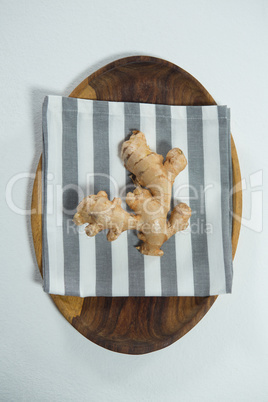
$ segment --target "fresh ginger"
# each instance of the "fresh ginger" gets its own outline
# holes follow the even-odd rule
[[[177,232],[186,229],[191,215],[191,209],[186,203],[180,203],[175,206],[168,221],[167,216],[169,211],[173,184],[176,177],[188,164],[182,151],[177,148],[170,150],[166,156],[165,163],[163,156],[151,151],[146,141],[145,135],[139,131],[133,131],[130,139],[122,143],[121,156],[127,169],[134,175],[133,180],[136,186],[135,191],[127,193],[126,203],[136,214],[129,213],[121,207],[121,198],[115,198],[111,202],[105,191],[101,191],[96,195],[91,195],[83,199],[77,208],[77,212],[74,217],[75,225],[89,224],[85,227],[85,231],[88,236],[94,236],[102,230],[108,229],[107,239],[114,242],[124,230],[133,229],[138,230],[138,237],[142,242],[137,248],[143,255],[161,256],[165,253],[161,249],[162,244]]]

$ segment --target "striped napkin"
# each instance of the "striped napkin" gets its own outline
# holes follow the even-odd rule
[[[232,285],[231,213],[232,209],[230,193],[232,182],[230,139],[230,110],[225,106],[173,106],[154,104],[96,101],[54,96],[47,96],[43,105],[43,264],[44,290],[49,293],[62,295],[87,296],[205,296],[230,293]],[[78,203],[86,196],[105,189],[110,199],[120,196],[125,207],[124,198],[127,192],[132,190],[133,185],[120,157],[119,150],[123,142],[133,129],[144,132],[151,149],[164,156],[173,147],[180,147],[188,160],[187,168],[177,176],[173,189],[172,207],[179,202],[186,202],[192,209],[189,229],[176,234],[163,245],[164,257],[144,256],[135,249],[138,241],[135,231],[123,232],[115,242],[108,242],[104,231],[90,239],[84,232],[84,226],[76,227],[72,220]]]

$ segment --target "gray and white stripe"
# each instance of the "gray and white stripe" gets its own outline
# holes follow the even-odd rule
[[[105,190],[110,199],[110,177],[109,154],[109,107],[108,102],[93,102],[93,136],[94,158],[94,194],[97,194],[100,190]],[[96,263],[96,296],[112,296],[112,256],[111,243],[106,240],[107,231],[102,231],[95,239],[96,249],[95,253]]]
[[[195,295],[194,288],[193,261],[192,260],[192,250],[191,233],[189,227],[186,230],[175,235],[176,262],[177,272],[177,283],[178,295],[184,296]],[[188,149],[187,126],[187,112],[186,107],[181,107],[171,106],[171,110],[172,148],[178,148],[182,149],[188,162]],[[174,201],[175,205],[182,201],[189,205],[189,168],[186,167],[176,178],[173,186],[174,196]]]
[[[144,264],[145,286],[145,296],[162,296],[161,266],[161,259],[158,257],[148,256],[144,256]],[[140,117],[141,121],[140,130],[146,134],[146,138],[149,145],[152,151],[156,152],[156,145],[157,141],[156,136],[156,118],[155,107],[154,105],[143,103],[145,104],[140,104]]]
[[[128,247],[128,263],[129,285],[129,296],[145,296],[145,289],[144,266],[144,256],[137,251],[136,248],[138,241],[135,231],[127,231]],[[125,137],[127,137],[131,134],[132,130],[140,130],[140,105],[136,103],[124,103],[124,116],[125,122],[124,129]],[[130,177],[130,173],[127,172],[123,174],[126,175],[126,192],[134,190],[134,186]],[[131,211],[128,206],[126,210]]]
[[[177,278],[176,255],[175,238],[173,235],[162,247],[164,254],[160,260],[161,266],[161,274],[162,296],[171,296],[178,293],[177,286]],[[171,118],[171,111],[170,106],[164,105],[156,105],[156,152],[164,156],[165,159],[167,153],[172,147]],[[174,203],[172,197],[171,204],[171,210],[173,209]]]
[[[93,129],[93,102],[78,102],[77,136],[78,142],[78,182],[80,191],[79,202],[85,196],[94,193],[94,152]],[[80,271],[80,296],[83,297],[89,294],[96,294],[96,259],[91,257],[96,254],[96,238],[90,238],[84,235],[84,226],[79,229],[79,249]]]
[[[125,133],[124,104],[114,102],[109,104],[109,150],[115,149],[115,152],[110,152],[110,198],[119,197],[122,199],[122,208],[126,209],[125,196],[126,177],[125,170],[123,175],[122,170],[124,169],[122,159],[119,157],[120,147],[125,138]],[[112,292],[113,296],[123,296],[129,293],[128,250],[128,234],[127,231],[121,234],[117,240],[111,243],[112,251]]]
[[[218,108],[217,113],[218,111],[219,137],[218,136],[219,144],[220,163],[221,197],[221,207],[222,211],[221,215],[222,221],[221,220],[222,228],[222,238],[226,253],[223,254],[225,268],[226,290],[227,294],[231,292],[232,278],[232,244],[228,240],[231,236],[231,221],[232,223],[230,212],[232,209],[231,201],[232,203],[232,198],[229,199],[229,194],[232,187],[232,178],[230,173],[232,172],[230,165],[231,161],[231,152],[227,152],[230,150],[230,135],[226,137],[226,123],[228,128],[228,132],[230,132],[230,111],[225,108]]]
[[[78,164],[77,141],[77,100],[69,98],[62,98],[62,205],[63,209],[62,218],[63,247],[64,257],[64,280],[65,294],[79,296],[80,292],[80,287],[79,283],[80,277],[79,269],[80,265],[79,256],[79,240],[77,231],[70,230],[69,222],[73,215],[78,204]]]
[[[230,111],[224,106],[191,107],[96,101],[50,96],[45,98],[43,109],[43,256],[44,290],[50,293],[83,296],[202,296],[231,292],[232,281],[231,230],[230,212],[231,202],[229,195],[232,184],[230,145]],[[88,238],[82,229],[73,225],[72,218],[77,204],[85,196],[104,189],[111,199],[118,196],[123,199],[123,207],[127,207],[124,200],[126,193],[134,188],[120,158],[119,148],[134,128],[143,131],[152,150],[165,155],[173,147],[180,147],[186,155],[188,166],[176,179],[173,188],[172,206],[181,201],[188,203],[193,210],[189,229],[176,235],[163,245],[164,254],[162,258],[141,255],[135,248],[139,241],[134,231],[124,232],[115,242],[109,243],[104,232],[93,238]]]
[[[62,230],[63,224],[62,186],[62,98],[54,96],[45,99],[44,105],[47,104],[46,116],[43,121],[45,130],[43,131],[45,148],[47,152],[43,153],[44,165],[46,167],[44,187],[44,199],[46,202],[43,223],[46,224],[46,228],[43,227],[43,256],[45,256],[45,260],[43,260],[44,290],[51,293],[60,294],[65,294],[64,271],[64,257],[63,234]]]
[[[204,153],[203,132],[202,107],[197,106],[195,107],[187,107],[187,128],[188,150],[188,166],[189,174],[190,206],[192,210],[191,222],[192,256],[194,280],[194,295],[205,296],[210,294],[210,271],[209,267],[207,234],[201,228],[206,228],[206,200],[204,196],[205,181],[204,178]]]

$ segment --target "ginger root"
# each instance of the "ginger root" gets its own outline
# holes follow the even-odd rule
[[[121,198],[115,198],[111,202],[105,191],[101,191],[96,195],[91,195],[83,199],[77,208],[77,212],[74,217],[75,225],[89,224],[85,227],[85,231],[88,236],[94,236],[102,230],[108,229],[107,239],[114,242],[124,230],[133,229],[138,230],[138,238],[143,242],[137,248],[142,254],[154,256],[161,256],[165,253],[161,249],[162,244],[177,232],[186,229],[191,215],[191,209],[186,203],[180,203],[175,206],[167,222],[167,215],[169,211],[173,184],[176,177],[188,164],[182,150],[175,148],[169,151],[163,164],[163,156],[151,151],[146,141],[145,135],[139,131],[133,131],[129,140],[122,143],[121,156],[127,169],[134,175],[132,178],[136,186],[135,191],[127,193],[126,202],[136,214],[129,213],[121,207]]]

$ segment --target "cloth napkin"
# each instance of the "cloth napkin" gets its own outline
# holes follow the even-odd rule
[[[230,143],[230,110],[225,106],[173,106],[154,104],[96,101],[54,96],[48,96],[44,98],[43,111],[43,262],[44,290],[49,293],[62,295],[87,296],[205,296],[222,294],[231,292],[233,274],[231,237],[232,225],[231,215],[232,207],[230,192],[232,185],[232,173]],[[171,208],[179,202],[186,202],[192,210],[189,228],[176,234],[163,245],[164,257],[143,256],[135,247],[139,243],[135,231],[126,231],[114,242],[107,242],[105,231],[90,239],[84,232],[84,226],[76,227],[72,220],[79,202],[86,196],[104,189],[111,200],[118,196],[124,200],[126,193],[134,187],[120,157],[120,146],[133,129],[144,132],[151,149],[165,156],[172,147],[182,148],[189,164],[175,179]]]

